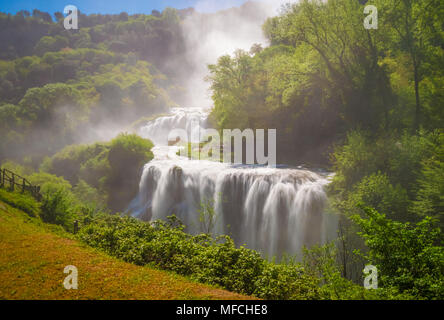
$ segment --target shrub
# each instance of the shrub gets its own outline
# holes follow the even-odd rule
[[[431,217],[427,217],[416,224],[402,223],[388,219],[384,214],[380,214],[376,210],[368,208],[362,208],[367,215],[368,219],[362,218],[357,215],[352,218],[362,229],[361,234],[364,238],[369,249],[366,257],[373,265],[377,266],[381,285],[387,287],[394,287],[402,293],[406,293],[419,298],[444,299],[444,290],[442,286],[444,282],[444,248],[442,244],[441,230],[435,226],[435,223]]]
[[[41,172],[39,173],[34,173],[28,177],[31,182],[32,183],[41,187],[40,191],[43,197],[41,205],[41,217],[44,222],[55,224],[63,226],[67,230],[72,230],[75,213],[80,206],[80,202],[75,197],[72,192],[72,187],[70,183],[64,179],[48,173]]]
[[[393,136],[372,138],[369,133],[357,131],[353,131],[348,134],[347,139],[344,145],[337,148],[332,155],[333,168],[336,174],[331,189],[337,193],[352,190],[364,177],[379,173],[387,175],[391,184],[395,186],[399,185],[406,190],[410,197],[415,190],[416,181],[420,175],[422,166],[421,162],[431,157],[436,151],[436,146],[440,145],[439,139],[440,135],[438,131],[432,132],[428,132],[422,131],[417,135],[404,134],[399,137]]]
[[[157,221],[150,223],[143,222],[130,217],[102,216],[93,218],[82,227],[78,235],[81,240],[94,247],[102,249],[109,254],[130,262],[142,265],[151,265],[187,276],[197,281],[219,286],[232,291],[270,299],[312,299],[318,297],[318,285],[314,278],[306,273],[302,267],[296,264],[275,264],[262,258],[258,252],[243,247],[237,248],[232,239],[227,236],[220,236],[214,240],[209,234],[191,235],[184,232],[184,225],[173,216],[167,221]]]
[[[6,190],[0,188],[0,200],[14,207],[23,211],[32,217],[38,217],[40,213],[40,204],[30,195],[26,193],[23,194],[18,192],[10,192]]]
[[[255,283],[255,289],[254,294],[260,298],[269,299],[299,299],[320,299],[320,288],[318,284],[318,279],[310,275],[300,266],[296,264],[276,264],[268,262],[266,263],[262,272],[257,279]]]
[[[405,220],[409,201],[406,190],[399,185],[395,186],[391,184],[387,175],[380,172],[363,178],[348,195],[345,211],[349,213],[356,212],[360,209],[356,208],[360,204],[365,206],[374,208],[378,211],[384,213],[400,220]]]
[[[73,189],[73,193],[78,200],[82,203],[95,207],[102,210],[106,210],[106,197],[102,194],[95,188],[91,186],[83,180],[79,180],[77,184]]]
[[[72,226],[74,218],[73,217],[73,204],[74,200],[72,197],[71,193],[62,187],[55,185],[47,185],[47,188],[44,194],[42,202],[42,208],[41,217],[44,222],[61,225],[66,229],[70,229]]]
[[[89,183],[96,181],[109,172],[101,168],[109,166],[107,163],[99,167],[95,162],[101,162],[98,160],[106,159],[109,146],[104,143],[97,143],[89,145],[71,145],[66,147],[52,157],[45,159],[41,166],[41,170],[64,178],[74,185],[82,178]],[[94,164],[87,165],[89,161],[94,162]],[[85,165],[88,169],[84,169]]]
[[[111,171],[105,182],[106,186],[106,190],[110,196],[108,198],[108,204],[109,208],[115,211],[123,211],[130,202],[137,194],[141,172],[143,165],[150,161],[153,157],[151,150],[153,146],[151,141],[140,137],[134,134],[121,134],[111,141],[108,155],[108,159]]]
[[[444,146],[444,132],[441,132],[437,140],[434,144],[436,145],[436,151],[431,158],[422,161],[422,167],[421,176],[418,180],[417,193],[416,199],[410,209],[413,212],[423,215],[431,216],[440,220],[440,227],[444,228]]]
[[[97,143],[89,145],[74,145],[66,147],[51,158],[46,159],[42,165],[41,170],[61,176],[68,180],[75,187],[75,191],[86,190],[90,195],[88,201],[92,199],[100,206],[106,201],[107,208],[115,212],[123,211],[128,203],[137,195],[141,170],[144,164],[150,161],[153,157],[151,150],[153,143],[134,134],[121,134],[108,143]]]

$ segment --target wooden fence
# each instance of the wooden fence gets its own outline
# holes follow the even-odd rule
[[[15,191],[15,190],[19,191],[23,193],[28,192],[38,201],[41,201],[42,197],[40,193],[40,187],[32,185],[29,181],[22,177],[9,170],[4,168],[2,170],[0,167],[0,187],[7,188],[11,191]]]

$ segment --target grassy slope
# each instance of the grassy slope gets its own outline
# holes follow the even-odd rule
[[[243,299],[247,297],[193,282],[180,276],[146,267],[141,267],[120,261],[80,243],[55,226],[45,224],[0,201],[0,299]],[[79,288],[75,290],[66,290],[63,285],[63,280],[67,275],[63,271],[66,265],[75,265],[78,270],[78,282]]]

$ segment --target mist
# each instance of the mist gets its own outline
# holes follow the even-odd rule
[[[4,103],[14,103],[14,109],[26,113],[30,102],[20,103],[28,89],[38,87],[38,106],[47,104],[44,114],[48,121],[40,119],[27,131],[18,125],[16,136],[25,135],[17,141],[10,132],[11,140],[2,147],[0,158],[20,158],[32,150],[32,154],[51,155],[69,144],[108,141],[121,132],[132,131],[132,124],[145,118],[166,113],[173,107],[193,107],[212,108],[210,85],[205,79],[209,74],[208,65],[217,63],[218,58],[224,55],[232,55],[238,49],[249,51],[253,44],[260,44],[264,47],[269,46],[261,28],[268,17],[279,15],[279,8],[289,0],[249,1],[241,5],[218,11],[219,6],[215,0],[201,0],[193,8],[178,10],[179,22],[165,22],[160,13],[156,16],[161,22],[155,21],[148,24],[150,32],[130,29],[123,32],[105,32],[99,28],[86,37],[85,49],[92,49],[99,45],[105,47],[114,42],[120,45],[105,50],[118,54],[128,54],[134,61],[129,58],[118,63],[134,64],[136,60],[149,62],[151,66],[149,71],[153,80],[153,86],[148,89],[133,82],[129,88],[125,79],[116,84],[104,81],[95,85],[97,97],[84,96],[87,105],[84,111],[77,104],[62,100],[47,100],[51,90],[44,85],[78,80],[76,73],[83,63],[80,59],[62,56],[60,48],[47,47],[47,51],[60,56],[59,65],[51,64],[43,71],[32,69],[46,61],[34,49],[42,37],[49,32],[48,25],[43,22],[39,33],[33,34],[32,41],[28,43],[17,41],[33,29],[31,23],[25,28],[14,28],[25,18],[19,15],[10,26],[2,31],[3,47],[17,47],[16,51],[7,52],[2,49],[3,57],[13,71],[0,89]],[[83,25],[99,26],[113,19],[115,25],[121,16],[97,16],[81,16]],[[80,50],[76,34],[65,33],[60,25],[52,25],[65,40],[68,50]],[[14,60],[27,56],[34,60],[26,77],[20,78]],[[80,72],[96,76],[100,71],[101,66],[87,67]],[[8,85],[23,89],[12,92],[8,89]],[[88,53],[95,56],[99,57],[99,53]],[[229,0],[224,6],[228,8]]]
[[[210,108],[214,105],[211,98],[210,83],[204,79],[209,75],[208,65],[217,63],[218,58],[224,55],[233,55],[236,50],[249,51],[253,44],[260,44],[263,48],[269,45],[268,41],[263,32],[262,26],[269,17],[278,15],[282,6],[296,0],[280,0],[248,1],[242,5],[223,10],[217,10],[218,6],[214,0],[200,0],[181,23],[180,37],[182,44],[169,43],[169,53],[156,52],[153,58],[161,66],[159,71],[164,72],[183,90],[179,92],[170,92],[171,99],[180,107],[193,107]],[[74,139],[75,143],[91,143],[97,141],[106,141],[112,139],[121,132],[131,131],[130,123],[150,114],[138,115],[127,112],[114,118],[106,114],[97,116],[93,126],[86,126],[75,135]],[[151,48],[146,47],[144,52],[151,52]],[[163,113],[168,111],[157,109],[158,112]],[[176,50],[179,46],[184,50]],[[143,110],[143,105],[138,107]]]
[[[249,51],[253,44],[261,44],[263,48],[269,44],[261,28],[267,18],[277,15],[280,9],[285,3],[294,2],[286,0],[250,1],[240,6],[210,14],[201,14],[202,11],[212,11],[210,7],[215,5],[214,1],[208,0],[203,0],[197,3],[195,12],[186,18],[183,24],[183,36],[185,40],[187,49],[184,57],[191,68],[191,73],[181,75],[186,94],[184,100],[179,102],[185,107],[211,107],[212,103],[209,88],[209,83],[204,80],[208,73],[208,65],[216,63],[219,57],[226,55],[232,55],[238,49]]]

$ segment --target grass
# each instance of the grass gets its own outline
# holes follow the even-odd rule
[[[200,284],[175,274],[150,268],[133,265],[108,256],[77,241],[60,227],[43,223],[39,218],[34,218],[0,200],[0,299],[157,299],[169,300],[174,299],[250,299],[244,296],[209,286]],[[68,290],[63,287],[63,280],[67,275],[63,271],[66,265],[75,265],[78,270],[78,290]]]
[[[15,207],[20,209],[25,212],[29,215],[35,217],[39,216],[40,204],[33,198],[29,194],[25,193],[24,194],[17,192],[10,192],[4,189],[0,188],[0,200]]]

